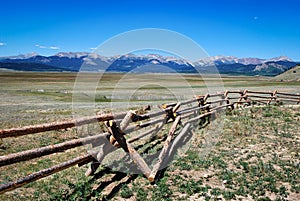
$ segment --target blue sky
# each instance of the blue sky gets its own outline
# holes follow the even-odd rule
[[[300,1],[294,0],[274,1],[252,0],[220,0],[192,1],[186,0],[160,1],[156,0],[148,1],[118,1],[114,0],[108,1],[96,0],[74,1],[41,0],[37,1],[3,0],[1,4],[0,21],[0,56],[15,55],[34,52],[44,55],[52,55],[62,51],[89,51],[111,37],[126,31],[144,28],[158,28],[167,29],[181,33],[192,39],[202,46],[210,56],[219,55],[245,57],[269,58],[284,55],[300,62],[300,10]]]

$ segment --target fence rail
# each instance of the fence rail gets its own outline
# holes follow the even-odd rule
[[[77,139],[66,141],[61,143],[9,154],[0,157],[0,167],[31,160],[36,158],[61,152],[88,144],[90,144],[98,149],[87,154],[64,162],[54,166],[31,174],[17,180],[0,185],[0,194],[20,187],[24,185],[76,165],[80,165],[91,163],[86,175],[93,175],[95,171],[107,154],[119,148],[130,154],[131,158],[137,166],[150,181],[154,182],[158,171],[163,164],[167,163],[168,159],[171,155],[171,152],[185,136],[192,134],[195,129],[200,126],[198,120],[204,120],[208,117],[219,112],[227,109],[231,110],[240,106],[251,106],[259,103],[269,105],[269,104],[300,103],[300,94],[296,94],[276,91],[229,90],[222,93],[199,95],[192,99],[183,102],[164,104],[160,106],[161,110],[156,112],[151,112],[144,114],[139,114],[135,111],[126,112],[115,114],[103,114],[92,116],[61,122],[57,122],[14,128],[0,130],[0,138],[17,137],[30,134],[36,134],[44,132],[69,128],[100,122],[104,122],[107,132]],[[155,136],[168,124],[172,124],[169,131],[166,135],[166,140],[164,143],[158,159],[151,170],[135,148],[131,143],[139,140],[147,136]],[[126,139],[126,135],[140,130],[147,127],[149,129],[133,137]]]

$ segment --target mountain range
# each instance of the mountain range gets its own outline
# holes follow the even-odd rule
[[[218,56],[208,57],[192,63],[180,58],[167,56],[163,56],[155,54],[142,55],[128,54],[120,56],[106,57],[94,53],[80,52],[61,52],[52,56],[43,56],[33,53],[23,55],[4,57],[0,57],[0,69],[8,70],[25,71],[63,72],[77,72],[82,70],[92,72],[98,71],[117,72],[156,72],[160,73],[165,72],[192,73],[200,72],[203,73],[215,73],[216,68],[221,74],[250,75],[275,76],[288,70],[297,65],[298,63],[285,56],[282,56],[269,59],[251,58],[239,58],[231,56]]]

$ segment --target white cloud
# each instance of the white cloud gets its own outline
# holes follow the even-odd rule
[[[45,49],[47,47],[42,45],[36,44],[38,45],[34,45],[37,47],[42,48],[40,49]]]
[[[35,46],[42,49],[47,49],[56,50],[60,49],[60,48],[56,46],[52,46],[48,47],[43,45],[37,44]]]
[[[90,48],[90,50],[96,50],[98,48]]]
[[[51,46],[50,49],[55,50],[61,49],[59,47],[55,46]]]
[[[0,41],[0,46],[6,46],[8,44],[1,42]]]

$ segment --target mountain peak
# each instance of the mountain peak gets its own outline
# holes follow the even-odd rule
[[[286,56],[277,56],[279,57],[275,57],[267,60],[268,61],[273,61],[271,62],[278,61],[286,61],[293,62],[293,60]]]
[[[214,66],[218,69],[220,73],[227,74],[262,75],[276,75],[285,71],[296,65],[298,63],[285,56],[281,56],[266,60],[267,59],[251,58],[239,58],[232,56],[220,56],[207,57],[193,63],[191,63],[184,59],[170,56],[165,56],[158,54],[150,54],[144,55],[128,54],[109,57],[102,56],[96,53],[80,52],[61,52],[53,56],[42,56],[32,53],[9,57],[4,57],[0,58],[0,68],[23,70],[25,69],[21,65],[27,64],[27,69],[35,71],[45,71],[45,69],[52,71],[50,67],[52,66],[55,70],[74,71],[79,71],[82,65],[87,63],[88,71],[98,71],[101,66],[110,66],[108,72],[129,72],[137,67],[147,66],[149,67],[141,68],[143,72],[160,72],[160,70],[152,70],[149,66],[165,65],[165,66],[178,72],[191,73],[195,72],[195,69],[203,70],[203,72],[211,72],[212,66]]]
[[[87,52],[60,52],[55,55],[54,56],[62,57],[75,58],[79,58],[88,56],[90,54]]]
[[[0,59],[14,59],[12,60],[21,59],[27,59],[33,57],[38,56],[38,54],[34,52],[29,53],[23,54],[22,54],[14,56],[2,57],[0,57]]]

